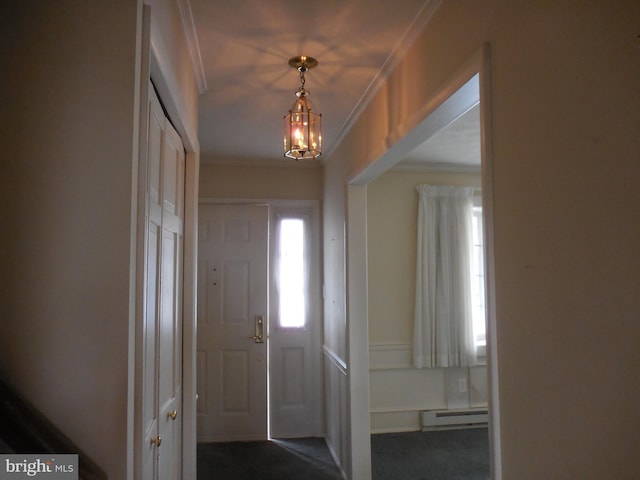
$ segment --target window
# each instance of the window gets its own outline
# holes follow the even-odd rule
[[[472,277],[471,284],[473,333],[475,344],[475,349],[477,357],[482,357],[486,356],[486,327],[485,294],[484,255],[483,232],[483,223],[482,208],[479,199],[475,198],[472,213],[472,250],[471,273]]]
[[[276,271],[278,287],[277,301],[278,305],[278,326],[285,328],[300,328],[305,327],[307,314],[307,273],[306,220],[301,217],[278,217],[277,222],[276,253]]]

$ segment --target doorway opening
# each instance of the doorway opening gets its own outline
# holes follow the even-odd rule
[[[486,396],[489,412],[490,461],[493,479],[500,479],[499,407],[498,399],[495,333],[495,314],[493,310],[493,264],[492,209],[490,145],[490,105],[488,75],[489,69],[488,47],[485,47],[457,71],[442,89],[427,101],[416,117],[416,124],[378,160],[359,172],[350,180],[348,188],[349,230],[348,251],[350,330],[350,338],[368,337],[372,319],[371,304],[368,309],[360,307],[377,296],[370,286],[359,288],[359,284],[367,285],[368,276],[366,269],[368,260],[358,253],[363,245],[374,246],[367,230],[368,189],[385,173],[412,155],[421,144],[474,107],[478,107],[480,131],[480,154],[479,183],[482,193],[486,277],[484,283],[487,314],[487,334],[484,349],[486,353]],[[376,367],[384,368],[384,362],[396,362],[405,368],[404,377],[412,378],[421,374],[420,369],[413,368],[412,345],[396,341],[393,349],[388,345],[366,345],[356,342],[350,345],[352,376],[368,379],[366,394],[362,394],[363,385],[352,386],[351,446],[354,465],[360,470],[371,472],[371,451],[361,445],[370,446],[369,437],[372,430],[385,428],[392,424],[391,428],[422,429],[420,410],[409,411],[401,405],[392,405],[376,383]],[[468,399],[470,378],[458,378],[451,384]],[[448,399],[456,400],[455,395],[449,396],[447,391],[438,399],[429,399],[449,409]],[[368,416],[353,413],[359,406],[367,409]],[[369,405],[377,405],[379,410],[369,412]],[[441,382],[447,389],[447,378],[441,378]],[[375,364],[382,358],[382,364]],[[439,375],[431,371],[431,376]]]

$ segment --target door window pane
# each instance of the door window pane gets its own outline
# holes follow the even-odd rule
[[[280,327],[300,328],[305,326],[306,308],[305,247],[305,221],[300,218],[282,218],[279,223],[278,248],[278,279],[279,323]]]

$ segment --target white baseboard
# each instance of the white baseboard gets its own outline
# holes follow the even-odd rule
[[[420,410],[396,410],[392,411],[370,411],[370,430],[372,434],[418,431],[421,429],[420,422]]]
[[[217,435],[209,435],[205,436],[197,436],[197,443],[214,443],[223,442],[246,441],[266,441],[267,438],[257,435],[227,435],[223,436]]]

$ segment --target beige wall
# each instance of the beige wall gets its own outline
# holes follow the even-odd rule
[[[322,196],[322,184],[323,174],[321,168],[299,167],[261,167],[208,165],[201,166],[200,177],[200,199],[208,198],[231,199],[237,198],[248,199],[297,199],[320,200]],[[211,159],[203,158],[204,163]]]
[[[0,238],[2,324],[0,338],[0,376],[9,381],[107,473],[110,479],[132,478],[134,401],[133,352],[133,313],[135,309],[135,211],[138,147],[137,116],[140,81],[148,74],[141,69],[142,1],[87,2],[78,0],[2,2],[0,24],[3,39],[0,58],[3,73],[2,116],[3,173],[0,182],[3,233]],[[192,84],[174,91],[180,123],[187,126],[185,137],[195,139],[197,112],[184,94],[195,89]],[[171,44],[171,37],[156,29],[154,40]],[[159,57],[171,54],[162,48],[154,48]],[[186,82],[190,74],[182,72],[179,82]]]
[[[640,135],[636,134],[640,119],[640,68],[637,45],[640,12],[635,1],[604,2],[594,1],[533,2],[489,0],[469,2],[451,0],[443,3],[412,48],[343,143],[335,150],[326,167],[325,192],[341,188],[347,178],[339,172],[357,172],[375,160],[390,131],[403,125],[484,42],[491,43],[491,66],[494,210],[495,284],[502,449],[502,460],[498,459],[505,479],[565,479],[634,478],[640,432],[636,412],[640,389],[636,368],[640,363],[639,337],[640,222],[635,221],[640,203]],[[341,204],[325,209],[326,225],[338,225],[347,218]],[[345,270],[325,270],[325,282],[340,282]]]
[[[480,186],[480,175],[442,172],[419,172],[391,171],[379,177],[367,187],[368,308],[371,432],[417,431],[420,427],[419,410],[444,409],[448,406],[446,369],[413,369],[411,355],[413,338],[418,195],[416,189],[419,184]],[[469,396],[472,406],[486,405],[486,367],[474,367],[469,379]]]
[[[2,105],[7,115],[3,115],[3,173],[1,177],[3,231],[1,243],[3,325],[0,340],[0,368],[3,375],[113,478],[126,477],[130,254],[132,189],[132,156],[134,149],[134,118],[138,16],[137,2],[123,1],[106,5],[76,1],[46,2],[11,2],[13,11],[3,18],[3,70],[5,74]]]

